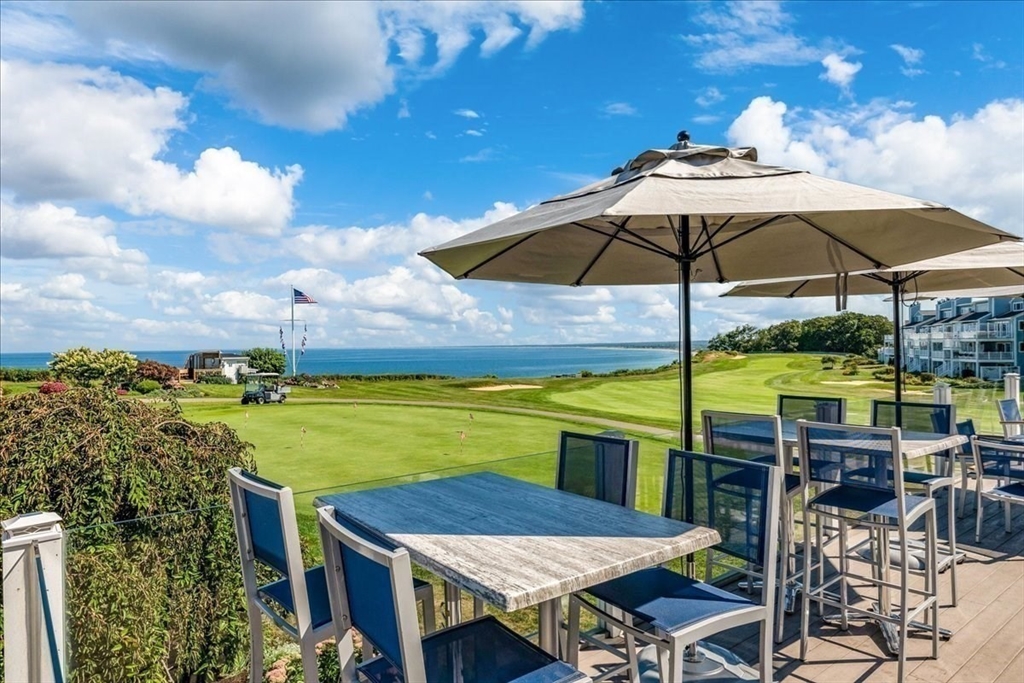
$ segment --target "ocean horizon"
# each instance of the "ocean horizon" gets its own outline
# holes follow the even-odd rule
[[[492,375],[501,378],[533,378],[575,374],[585,371],[596,373],[654,368],[674,362],[677,356],[675,342],[636,342],[613,344],[473,346],[309,349],[299,357],[297,372],[315,375],[331,374],[346,375],[419,374],[445,375],[456,377],[480,377]],[[0,368],[46,369],[53,353],[0,353]],[[132,350],[132,354],[140,360],[153,360],[182,368],[193,350]],[[701,348],[705,342],[693,342],[694,349]],[[232,354],[240,351],[224,349],[223,353]],[[290,352],[288,358],[289,375],[291,359]]]

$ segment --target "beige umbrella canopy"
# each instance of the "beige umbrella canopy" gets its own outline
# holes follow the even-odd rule
[[[1004,242],[962,252],[920,261],[879,271],[844,274],[835,277],[771,280],[739,284],[721,296],[730,297],[807,297],[836,296],[838,309],[845,308],[847,295],[891,294],[893,305],[894,347],[894,365],[899,369],[902,365],[900,304],[904,296],[914,297],[941,292],[952,293],[986,290],[992,295],[1003,288],[1012,294],[1024,291],[1024,242]],[[894,384],[896,399],[900,401],[902,390],[902,374],[897,372]]]
[[[572,285],[679,284],[680,294],[680,358],[690,358],[689,283],[823,275],[886,268],[1016,238],[939,204],[816,176],[804,171],[757,163],[756,149],[691,145],[684,131],[673,148],[647,150],[608,177],[572,193],[548,200],[506,219],[420,253],[456,278]],[[689,363],[682,362],[680,389],[683,447],[692,448]]]

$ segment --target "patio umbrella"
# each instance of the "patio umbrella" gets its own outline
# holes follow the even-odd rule
[[[691,145],[684,131],[672,148],[646,150],[606,178],[574,192],[545,201],[518,214],[420,253],[456,278],[571,285],[677,284],[679,292],[681,440],[684,448],[692,449],[690,283],[821,275],[883,268],[1017,238],[938,204],[816,176],[804,171],[757,163],[756,149]]]
[[[1004,242],[962,252],[902,265],[898,267],[877,271],[845,274],[833,277],[773,280],[740,284],[722,295],[728,297],[806,297],[837,296],[837,310],[845,309],[846,297],[850,295],[890,294],[893,305],[892,319],[894,332],[895,399],[901,401],[902,387],[902,354],[900,305],[904,296],[918,297],[921,292],[929,294],[941,292],[954,293],[995,288],[1012,292],[1024,292],[1024,244],[1017,242]]]

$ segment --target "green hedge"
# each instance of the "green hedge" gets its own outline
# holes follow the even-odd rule
[[[99,389],[74,389],[58,394],[21,394],[0,403],[0,519],[29,511],[51,510],[63,516],[69,534],[66,548],[68,628],[73,663],[72,681],[213,681],[244,666],[248,646],[242,587],[225,471],[234,465],[253,469],[252,448],[223,423],[195,424],[184,420],[176,403],[149,404],[136,400],[118,400],[113,392]]]

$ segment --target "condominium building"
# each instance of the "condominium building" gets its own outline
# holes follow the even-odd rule
[[[928,372],[947,377],[977,377],[987,380],[999,380],[1007,372],[1019,372],[1024,365],[1024,297],[992,297],[988,298],[951,298],[933,302],[915,303],[909,307],[909,316],[904,325],[902,335],[903,360],[906,370]],[[880,362],[889,363],[893,356],[893,336],[888,334],[879,353]],[[925,310],[925,306],[934,306],[933,310]]]

